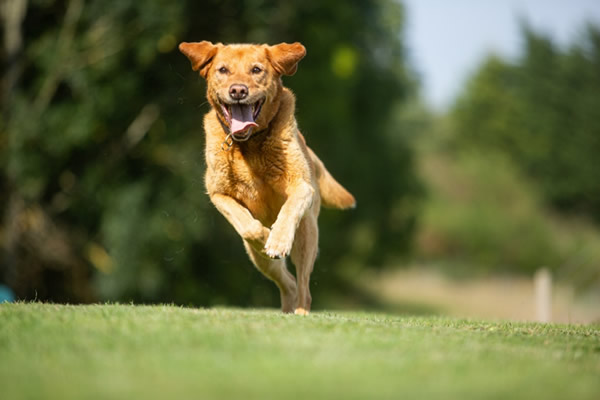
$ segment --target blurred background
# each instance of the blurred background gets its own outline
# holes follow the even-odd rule
[[[320,220],[320,253],[311,282],[315,309],[348,308],[516,319],[535,319],[534,275],[543,268],[552,279],[552,320],[589,323],[600,318],[600,5],[587,1],[553,2],[502,2],[511,22],[497,36],[508,35],[510,52],[494,45],[462,55],[501,16],[496,10],[462,0],[451,10],[441,1],[397,1],[391,0],[282,2],[266,0],[195,1],[1,0],[0,9],[2,35],[0,105],[0,297],[12,299],[78,303],[105,301],[210,306],[279,307],[278,289],[253,268],[236,233],[208,201],[203,182],[204,167],[202,117],[208,110],[204,83],[176,47],[182,41],[277,43],[299,41],[309,50],[296,75],[283,80],[297,95],[297,120],[308,142],[332,172],[357,198],[358,209],[348,212],[323,210]],[[547,26],[540,30],[537,17],[554,8],[554,17],[578,9],[587,19],[575,20],[567,39],[558,40]],[[465,20],[477,23],[465,31]]]

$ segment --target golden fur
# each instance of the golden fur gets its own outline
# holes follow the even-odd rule
[[[204,117],[207,167],[205,181],[210,199],[243,239],[247,253],[256,267],[280,288],[282,311],[307,315],[311,306],[309,280],[317,254],[318,242],[317,220],[321,205],[343,209],[356,206],[353,196],[331,177],[321,161],[307,145],[297,126],[294,114],[295,98],[291,91],[282,85],[281,76],[295,74],[298,62],[305,56],[305,48],[299,43],[274,45],[225,45],[204,42],[180,43],[179,50],[189,58],[194,70],[207,80],[207,98],[212,108]],[[296,279],[287,269],[285,259],[289,255],[296,268]]]

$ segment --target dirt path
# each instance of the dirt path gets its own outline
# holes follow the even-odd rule
[[[526,278],[462,280],[452,280],[435,271],[414,267],[416,268],[385,272],[367,277],[363,280],[369,289],[381,296],[383,300],[392,304],[411,303],[419,303],[442,310],[443,313],[453,316],[522,321],[535,321],[535,302],[533,281]],[[554,285],[552,303],[552,322],[583,323],[600,322],[600,300],[599,296],[574,297],[571,288]]]

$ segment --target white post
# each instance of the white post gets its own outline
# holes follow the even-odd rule
[[[546,268],[542,268],[535,272],[534,281],[534,291],[536,311],[536,321],[546,323],[551,322],[552,318],[552,277],[550,271]]]

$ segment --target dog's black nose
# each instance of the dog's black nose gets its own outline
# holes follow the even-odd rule
[[[247,97],[248,93],[248,88],[246,85],[240,84],[232,84],[229,89],[229,93],[230,97],[234,100],[241,100]]]

